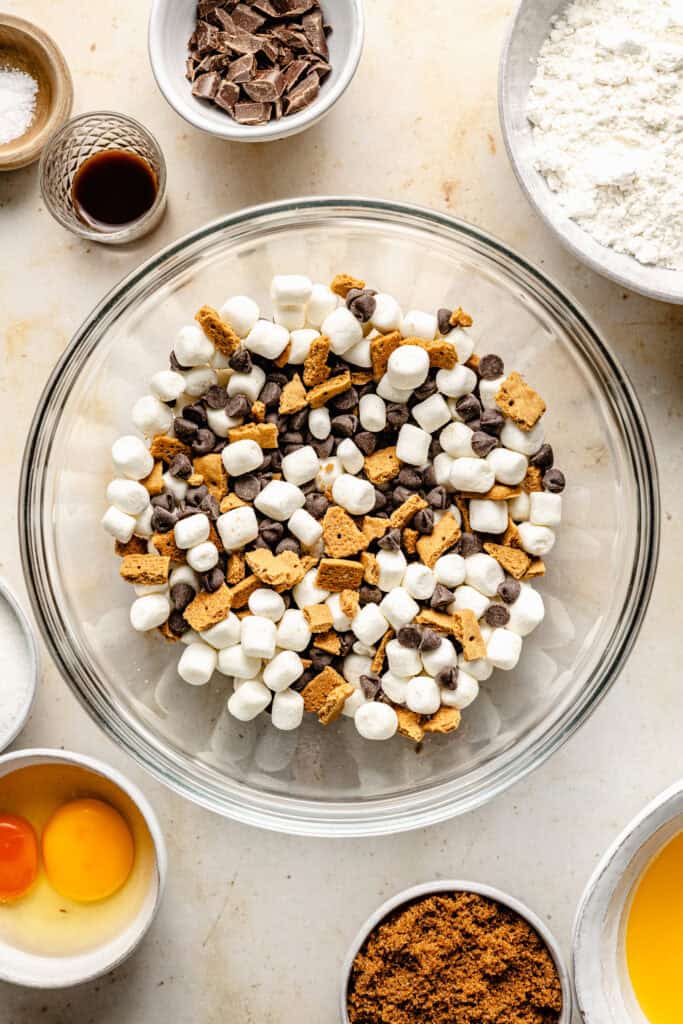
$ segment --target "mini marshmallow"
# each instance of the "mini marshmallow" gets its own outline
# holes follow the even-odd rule
[[[446,638],[441,638],[440,646],[433,651],[425,651],[421,652],[421,658],[424,669],[430,676],[435,676],[445,668],[453,667],[456,663],[457,659],[457,655],[453,643]]]
[[[166,594],[158,593],[141,597],[134,601],[130,610],[130,622],[134,629],[142,632],[157,628],[167,621],[171,611],[170,600]]]
[[[254,365],[249,373],[236,373],[232,374],[227,383],[227,390],[230,397],[240,394],[244,394],[252,403],[256,401],[266,381],[266,373],[258,366]]]
[[[141,480],[147,477],[152,471],[154,467],[154,459],[140,438],[130,435],[125,435],[116,440],[112,447],[112,460],[117,473],[129,479],[136,480]]]
[[[319,491],[323,492],[331,490],[335,482],[343,474],[343,468],[339,459],[334,456],[331,456],[326,459],[321,460],[319,473],[316,477],[316,484]]]
[[[188,630],[179,638],[181,643],[186,646],[188,646],[192,643],[198,642],[200,638],[199,634],[194,631],[193,629]]]
[[[352,621],[351,628],[361,642],[370,646],[378,642],[388,629],[388,621],[378,606],[374,604],[365,604],[357,613]]]
[[[223,464],[229,476],[238,476],[250,473],[261,466],[263,462],[263,451],[255,440],[239,440],[228,445],[223,449],[222,456]]]
[[[292,588],[292,595],[298,607],[302,609],[308,606],[322,603],[330,596],[330,592],[321,588],[316,585],[317,573],[318,570],[315,568],[308,571],[301,581]]]
[[[464,423],[458,421],[454,421],[444,428],[439,435],[439,442],[444,451],[453,458],[474,457],[474,452],[471,445],[471,440],[474,432]]]
[[[421,428],[428,433],[432,433],[451,421],[451,416],[449,408],[446,402],[440,394],[435,394],[412,407],[412,415]]]
[[[371,673],[371,661],[370,657],[353,654],[345,656],[342,669],[342,673],[347,682],[356,688],[360,687],[360,679],[362,675],[366,675]]]
[[[437,582],[437,578],[434,572],[425,565],[419,562],[408,563],[402,582],[402,586],[410,596],[419,600],[429,600],[433,594]]]
[[[465,670],[474,678],[479,682],[485,681],[491,677],[494,669],[490,661],[486,658],[478,659],[471,661],[466,661],[463,654],[458,656],[458,666],[460,671]]]
[[[219,312],[222,319],[228,323],[240,338],[246,337],[256,324],[260,315],[259,307],[253,299],[247,296],[238,295],[230,298],[224,303]]]
[[[518,662],[522,648],[522,638],[517,634],[506,628],[498,628],[493,630],[487,644],[487,658],[494,667],[507,671],[514,669]]]
[[[134,535],[143,538],[150,538],[154,532],[152,525],[153,506],[150,503],[135,520]]]
[[[437,485],[452,489],[450,481],[452,468],[455,461],[450,455],[445,452],[441,452],[435,456],[432,464]]]
[[[510,616],[507,628],[522,637],[529,635],[543,620],[545,615],[544,603],[540,593],[527,584],[522,584],[520,595],[512,605],[507,606]]]
[[[374,296],[375,300],[375,309],[371,319],[371,323],[374,328],[382,333],[387,333],[401,328],[403,318],[401,309],[398,303],[394,297],[385,293],[379,293]]]
[[[170,370],[163,370],[158,372],[151,378],[150,385],[150,390],[153,395],[162,402],[176,401],[182,395],[185,385],[184,377],[180,373]]]
[[[333,628],[338,632],[345,632],[351,629],[351,619],[342,611],[340,594],[332,594],[325,602],[331,612],[333,619]]]
[[[459,710],[463,710],[472,704],[479,694],[479,685],[476,679],[470,674],[464,670],[460,669],[458,673],[456,690],[450,690],[442,687],[441,694],[441,701],[444,706],[454,707]]]
[[[371,347],[369,339],[365,338],[353,346],[344,353],[344,360],[354,366],[364,369],[368,369],[372,366]]]
[[[173,414],[170,408],[153,395],[140,397],[134,405],[132,411],[132,420],[136,428],[147,437],[153,437],[158,434],[166,434],[170,429],[173,423]]]
[[[527,456],[533,455],[542,446],[544,439],[544,430],[543,421],[539,420],[531,430],[523,431],[510,420],[506,419],[500,435],[501,445]]]
[[[436,562],[434,568],[434,572],[437,582],[449,588],[455,587],[464,582],[466,575],[466,570],[465,559],[461,556],[457,554],[448,554],[439,558]]]
[[[375,491],[373,485],[368,481],[343,472],[335,481],[332,487],[332,494],[334,501],[352,515],[363,515],[371,512],[375,504]]]
[[[518,523],[528,519],[530,512],[530,503],[529,494],[523,491],[519,496],[508,501],[508,510],[514,522]]]
[[[222,650],[234,646],[239,643],[241,632],[241,620],[231,611],[226,618],[209,629],[201,632],[201,638],[212,647],[218,650]]]
[[[407,685],[406,696],[406,703],[408,708],[416,713],[428,715],[435,713],[441,705],[441,691],[434,679],[429,676],[422,675],[412,678]]]
[[[459,363],[464,364],[468,362],[475,350],[475,340],[467,330],[461,329],[449,336],[448,340],[453,344],[456,350]]]
[[[121,543],[128,543],[133,535],[136,525],[136,518],[124,512],[112,505],[107,510],[101,520],[101,524],[105,531]]]
[[[420,607],[406,589],[402,586],[394,589],[385,596],[378,607],[385,618],[396,631],[411,622],[419,613]]]
[[[197,593],[200,588],[200,582],[196,573],[188,566],[184,564],[178,566],[171,571],[168,583],[169,589],[180,583],[185,583],[192,587]]]
[[[337,456],[340,460],[343,468],[347,473],[356,474],[363,470],[365,458],[363,454],[351,438],[345,438],[339,444],[337,448]]]
[[[211,367],[215,370],[227,370],[230,368],[231,356],[217,350],[216,350],[211,360]]]
[[[450,482],[452,487],[457,490],[478,493],[485,493],[493,487],[495,480],[493,469],[486,461],[482,459],[464,457],[456,459],[451,469]]]
[[[489,555],[484,553],[478,553],[465,558],[466,576],[466,582],[468,586],[473,587],[481,593],[488,597],[492,597],[496,595],[498,587],[505,580],[505,573],[497,561]]]
[[[514,486],[522,482],[526,474],[528,466],[528,459],[522,454],[503,447],[494,449],[488,456],[486,460],[492,468],[497,481],[508,486]]]
[[[311,445],[299,447],[300,448],[282,458],[282,472],[286,481],[297,486],[310,482],[317,476],[320,468],[320,461],[316,451]]]
[[[229,434],[230,429],[242,423],[242,419],[228,416],[224,408],[217,410],[206,408],[208,426],[218,437],[227,438]]]
[[[271,480],[254,500],[254,505],[263,515],[281,522],[287,521],[298,508],[304,507],[305,496],[297,486],[285,481]]]
[[[538,526],[555,527],[560,526],[562,515],[562,498],[561,494],[542,491],[544,492],[531,492],[530,497],[530,512],[529,519],[531,523]]]
[[[376,393],[380,398],[392,403],[405,404],[409,401],[413,393],[412,389],[403,389],[397,388],[390,382],[387,372],[381,378],[376,387]]]
[[[265,668],[263,672],[263,681],[273,692],[280,692],[285,690],[303,674],[304,666],[300,657],[295,651],[284,650],[279,652]]]
[[[438,331],[437,319],[435,315],[418,310],[411,310],[404,317],[401,326],[401,332],[404,338],[416,337],[426,340],[433,340]]]
[[[184,367],[193,367],[207,364],[211,359],[214,353],[214,347],[212,343],[199,326],[193,324],[182,327],[177,336],[174,347],[174,351],[179,364]]]
[[[285,602],[279,593],[267,588],[257,588],[250,596],[248,600],[248,605],[249,609],[253,615],[267,618],[274,622],[278,622],[282,617],[286,609]]]
[[[278,625],[277,632],[277,646],[282,649],[295,651],[300,653],[305,650],[311,639],[311,632],[304,614],[300,610],[291,608],[286,610]]]
[[[304,329],[306,322],[305,306],[284,306],[276,305],[274,309],[273,319],[274,323],[284,328],[289,332]]]
[[[396,455],[399,460],[410,465],[423,466],[428,459],[429,448],[431,443],[431,435],[424,430],[409,423],[405,423],[400,429],[396,446]]]
[[[342,354],[362,340],[363,336],[363,330],[359,322],[349,310],[344,305],[338,307],[326,317],[321,327],[321,333],[329,338],[331,351],[338,355]]]
[[[504,533],[508,526],[508,510],[506,501],[496,501],[481,499],[472,499],[469,504],[469,512],[471,529],[482,533],[499,534]]]
[[[482,406],[487,409],[498,409],[496,400],[496,396],[505,379],[504,375],[492,380],[485,379],[481,379],[479,383],[479,395]]]
[[[458,398],[471,393],[477,385],[477,375],[470,369],[460,363],[450,370],[442,369],[437,372],[435,381],[438,389],[441,393],[453,398]]]
[[[261,669],[261,662],[259,658],[247,656],[240,642],[220,650],[218,656],[218,669],[222,674],[240,679],[253,679]]]
[[[274,727],[282,731],[292,731],[299,728],[303,719],[304,711],[304,700],[300,693],[286,688],[284,691],[276,693],[273,699],[271,713],[271,720]]]
[[[267,359],[275,359],[282,354],[289,341],[289,332],[285,327],[263,319],[257,322],[244,340],[244,347],[249,351],[262,356]]]
[[[261,681],[254,679],[245,681],[230,697],[227,704],[228,711],[232,716],[240,721],[247,722],[253,720],[269,706],[272,696],[271,692]]]
[[[216,528],[226,551],[230,552],[241,548],[258,537],[258,522],[253,508],[246,506],[241,506],[219,516],[216,522]]]
[[[422,668],[422,664],[419,652],[415,649],[402,646],[396,638],[387,643],[386,652],[390,671],[399,677],[408,678],[418,674]]]
[[[196,642],[186,646],[178,664],[178,673],[183,680],[192,686],[202,686],[209,682],[217,666],[217,653],[214,648],[203,642]]]
[[[318,440],[325,440],[330,435],[331,429],[331,420],[329,410],[324,406],[314,410],[311,410],[308,416],[308,428],[313,436]]]
[[[344,716],[353,718],[358,708],[368,702],[362,690],[357,688],[353,692],[346,700],[343,707],[342,712]]]
[[[276,643],[276,625],[271,619],[261,616],[247,615],[242,620],[240,643],[244,653],[248,658],[269,659],[274,658]]]
[[[218,564],[219,556],[218,550],[215,544],[210,541],[206,541],[190,548],[187,554],[187,561],[191,568],[198,572],[203,573],[207,572]]]
[[[427,377],[430,363],[429,356],[426,350],[414,345],[403,345],[393,351],[389,357],[386,373],[390,384],[394,387],[405,390],[413,390],[423,384]]]
[[[216,373],[213,369],[206,367],[199,367],[189,371],[185,375],[185,392],[190,396],[194,398],[198,398],[204,395],[208,389],[218,383],[218,378]]]
[[[313,547],[321,537],[323,532],[322,524],[303,508],[302,508],[295,511],[288,522],[288,528],[290,533],[299,540],[304,547],[309,548]]]
[[[150,495],[144,486],[133,480],[117,478],[111,481],[107,488],[106,496],[108,502],[120,511],[130,516],[137,517],[147,508],[150,502]]]
[[[303,275],[292,274],[288,275],[277,275],[272,278],[270,293],[273,303],[279,305],[306,305],[311,298],[313,287],[311,280]]]
[[[392,671],[387,671],[381,676],[382,689],[387,698],[394,703],[403,706],[406,704],[408,680],[410,679],[397,676]]]
[[[174,528],[174,533],[175,541],[178,547],[184,549],[188,549],[204,542],[208,540],[210,529],[210,522],[208,517],[203,513],[198,513],[177,522]]]
[[[376,646],[369,646],[359,641],[355,641],[352,647],[352,653],[369,657],[373,657],[376,652]]]
[[[490,605],[490,600],[483,594],[479,591],[467,585],[463,585],[456,588],[454,592],[454,603],[450,606],[453,611],[468,609],[472,610],[478,620],[484,614]]]
[[[291,346],[287,360],[288,365],[299,365],[303,364],[309,353],[313,341],[320,336],[318,331],[314,329],[306,328],[292,330],[290,334],[290,344]]]
[[[359,417],[360,423],[364,430],[374,432],[379,432],[385,429],[386,423],[386,405],[382,398],[376,394],[371,393],[361,396],[359,403]],[[309,417],[309,428],[310,426],[310,415]]]
[[[160,593],[169,594],[169,588],[167,583],[161,583],[163,584],[151,585],[147,585],[135,584],[133,588],[136,596],[139,597],[154,593]]]
[[[535,525],[529,522],[523,522],[518,525],[519,539],[523,549],[529,554],[536,557],[543,557],[551,551],[555,543],[555,533],[548,527]]]
[[[370,700],[359,707],[354,716],[354,722],[357,730],[362,737],[368,740],[379,741],[388,740],[394,736],[398,728],[398,719],[395,711],[389,705]]]
[[[392,551],[379,550],[377,554],[377,560],[379,571],[378,588],[385,592],[388,592],[401,585],[407,566],[407,562],[401,550]]]
[[[177,502],[182,502],[186,495],[188,489],[188,485],[186,481],[179,477],[175,477],[167,471],[162,476],[162,480],[165,490],[173,496]]]
[[[306,312],[308,323],[315,327],[319,328],[325,320],[337,307],[339,303],[339,298],[326,284],[316,283],[313,285]]]

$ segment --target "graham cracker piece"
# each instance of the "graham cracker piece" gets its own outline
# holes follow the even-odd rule
[[[327,653],[337,656],[341,653],[341,642],[339,636],[333,629],[325,633],[315,635],[313,639],[313,646]]]
[[[508,500],[519,496],[522,492],[521,486],[510,486],[498,483],[484,493],[470,492],[460,492],[462,498],[469,500],[484,500],[499,501]]]
[[[389,629],[383,636],[377,649],[372,659],[371,666],[371,671],[376,674],[380,674],[383,668],[386,652],[387,645],[394,636],[394,629]]]
[[[164,435],[157,435],[152,441],[150,449],[150,453],[154,459],[163,461],[168,464],[172,461],[175,456],[182,454],[191,455],[191,449],[177,438]]]
[[[396,477],[400,471],[401,465],[396,454],[396,446],[390,446],[365,457],[364,466],[365,475],[372,484],[376,486],[386,484]]]
[[[205,304],[197,313],[195,318],[208,338],[221,353],[227,356],[233,355],[240,346],[240,339],[229,323],[223,320],[215,309]]]
[[[359,593],[355,590],[348,589],[342,591],[340,595],[340,605],[342,613],[352,620],[358,612],[359,608]]]
[[[379,580],[379,566],[375,555],[368,552],[362,552],[360,557],[364,572],[363,578],[366,583],[372,586],[376,586]]]
[[[187,480],[188,486],[193,487],[197,487],[204,483],[204,478],[202,474],[197,472],[193,472]]]
[[[363,579],[363,565],[359,562],[333,558],[323,558],[319,564],[315,583],[319,588],[333,592],[339,592],[350,589],[357,590],[360,586]]]
[[[329,608],[326,604],[317,604],[304,607],[303,612],[312,634],[327,633],[333,628],[333,619],[332,614]]]
[[[163,472],[163,465],[160,460],[155,462],[153,469],[148,476],[141,480],[140,482],[147,490],[152,497],[160,494],[164,491]]]
[[[420,534],[416,530],[409,528],[405,528],[402,533],[402,542],[405,552],[409,554],[415,554],[417,549],[417,544]]]
[[[304,575],[313,568],[318,565],[320,558],[317,556],[309,554],[310,555],[299,555]]]
[[[344,685],[337,688],[329,694],[319,711],[318,718],[321,724],[326,726],[336,720],[341,714],[347,699],[354,693],[354,689],[350,684],[344,683]]]
[[[345,299],[348,293],[352,289],[365,289],[365,281],[362,280],[345,273],[340,273],[334,277],[330,285],[331,291],[340,297]]]
[[[234,613],[239,620],[242,620],[248,617],[252,614],[248,607],[241,609],[234,612]]]
[[[261,583],[257,577],[253,575],[245,578],[230,588],[231,610],[245,608],[248,604],[249,599],[254,592],[261,587]]]
[[[374,380],[379,381],[386,371],[388,362],[391,355],[401,344],[401,335],[399,331],[393,331],[386,334],[376,336],[370,340],[370,355]]]
[[[326,713],[328,722],[334,719],[329,717],[329,701],[335,706],[341,699],[341,706],[336,717],[340,714],[345,701],[353,691],[353,687],[346,683],[345,679],[330,666],[327,666],[309,682],[302,692],[305,711],[320,715],[323,709],[327,709]]]
[[[128,542],[124,543],[115,540],[115,554],[120,557],[124,557],[128,555],[139,555],[147,553],[147,541],[143,538],[132,536]]]
[[[525,477],[521,485],[522,489],[527,493],[539,492],[543,490],[542,477],[542,472],[540,468],[535,466],[530,465],[527,470]]]
[[[215,593],[200,592],[185,610],[183,614],[185,619],[196,632],[201,632],[207,630],[225,619],[229,614],[231,607],[231,592],[224,583]]]
[[[176,543],[173,530],[166,533],[156,533],[152,535],[151,542],[159,555],[168,557],[175,562],[185,562],[187,552],[183,549],[179,548]]]
[[[456,349],[453,344],[445,340],[426,340],[421,338],[409,337],[403,338],[400,342],[400,346],[410,345],[422,348],[428,353],[430,361],[430,367],[442,369],[452,369],[456,366],[458,361]]]
[[[330,350],[330,342],[328,336],[319,336],[312,341],[309,351],[304,361],[303,382],[308,388],[324,383],[330,376],[331,370],[327,363]]]
[[[214,544],[220,553],[224,553],[225,549],[222,541],[213,522],[210,522],[209,527],[209,536],[208,540]]]
[[[367,548],[369,539],[359,530],[354,521],[345,510],[337,506],[330,506],[326,512],[322,522],[324,547],[325,553],[335,558],[343,558],[357,553]]]
[[[424,609],[416,616],[415,623],[426,626],[442,634],[450,634],[455,635],[455,630],[456,626],[453,615],[445,613],[438,612],[432,609]]]
[[[195,471],[201,474],[210,493],[219,503],[228,493],[228,476],[224,467],[222,458],[219,453],[213,453],[195,458],[193,464]]]
[[[518,580],[523,579],[531,565],[531,559],[523,550],[516,548],[493,543],[485,543],[484,546],[485,551],[494,558],[507,573]]]
[[[234,552],[228,555],[226,579],[229,584],[233,586],[243,581],[246,573],[245,560],[244,555],[240,552]]]
[[[169,626],[168,621],[165,621],[162,625],[158,627],[158,632],[163,636],[165,640],[169,642],[174,643],[178,642],[179,637],[174,634],[171,630]]]
[[[288,383],[283,387],[280,397],[278,410],[281,415],[289,415],[300,411],[306,407],[308,400],[305,388],[298,373],[296,373]]]
[[[509,517],[507,530],[503,535],[500,542],[504,547],[522,548],[521,540],[518,529],[511,517]]]
[[[351,385],[351,379],[349,370],[326,381],[314,387],[308,394],[309,405],[313,410],[322,407],[332,398],[350,389]]]
[[[260,424],[249,423],[229,429],[229,433],[228,438],[231,443],[241,440],[254,440],[264,449],[278,448],[278,438],[277,427],[275,424],[267,423]]]
[[[451,512],[446,512],[435,525],[431,534],[420,537],[417,542],[417,552],[420,559],[428,568],[433,569],[436,562],[447,550],[455,545],[461,536],[461,530]]]
[[[546,569],[545,564],[542,558],[538,557],[532,560],[527,572],[523,578],[525,581],[534,579],[545,575]]]
[[[299,557],[293,551],[285,551],[277,556],[265,549],[258,549],[246,554],[247,563],[257,579],[278,591],[290,589],[302,580],[306,572]]]
[[[474,372],[478,372],[480,363],[480,357],[474,352],[470,357],[465,364],[468,368],[473,370]]]
[[[362,518],[361,528],[363,533],[369,543],[382,538],[389,528],[389,520],[383,518],[366,515]]]
[[[471,327],[473,324],[473,318],[460,307],[459,307],[452,312],[449,322],[453,327]]]
[[[420,743],[424,737],[424,730],[422,726],[422,716],[404,707],[396,705],[392,705],[397,716],[398,720],[398,733],[402,736],[416,743]]]
[[[462,525],[464,528],[464,532],[471,532],[471,527],[469,513],[469,505],[468,501],[460,496],[455,497],[455,504],[461,514],[462,520]]]
[[[532,429],[544,413],[547,405],[537,392],[529,386],[519,373],[513,372],[502,383],[496,395],[496,403],[501,411],[512,419],[521,430],[528,431]]]
[[[428,507],[428,502],[418,494],[413,494],[396,509],[391,514],[389,521],[391,528],[397,528],[401,529],[409,523],[417,512]]]
[[[254,422],[258,424],[265,422],[266,410],[265,404],[261,400],[257,400],[252,404],[251,411],[251,415]]]
[[[457,730],[461,723],[461,714],[459,710],[452,707],[443,706],[428,719],[423,724],[422,728],[425,733],[435,733],[448,734]]]
[[[486,646],[481,634],[480,628],[474,612],[470,609],[462,609],[452,614],[455,621],[455,636],[462,646],[465,660],[470,661],[486,657]]]
[[[224,497],[220,502],[220,512],[223,514],[236,508],[241,507],[247,504],[235,494],[231,492]]]
[[[139,585],[156,585],[166,583],[168,579],[170,570],[170,557],[158,555],[144,554],[140,555],[128,555],[124,557],[120,566],[120,576],[128,582]]]
[[[351,371],[351,381],[354,386],[363,386],[371,382],[374,378],[372,373],[368,371]]]
[[[280,368],[284,367],[287,363],[290,355],[291,354],[292,344],[291,340],[289,340],[283,351],[274,361],[275,365]]]

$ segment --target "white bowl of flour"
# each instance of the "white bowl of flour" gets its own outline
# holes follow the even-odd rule
[[[5,582],[0,579],[0,752],[6,749],[21,732],[30,714],[36,692],[39,672],[38,651],[32,627],[16,598]]]
[[[656,299],[683,304],[683,0],[632,0],[617,4],[609,0],[522,0],[500,60],[499,100],[502,129],[513,168],[530,202],[564,245],[585,264],[623,286]]]

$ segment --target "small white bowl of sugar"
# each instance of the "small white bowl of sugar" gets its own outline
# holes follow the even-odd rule
[[[0,752],[6,749],[16,738],[24,727],[31,711],[37,687],[39,668],[38,650],[31,624],[12,591],[4,581],[0,578]]]

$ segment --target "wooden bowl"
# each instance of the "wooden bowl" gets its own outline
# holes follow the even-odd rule
[[[0,171],[12,171],[28,165],[37,160],[45,143],[63,125],[70,113],[73,97],[73,88],[71,76],[63,55],[52,39],[38,27],[23,19],[5,14],[0,14],[0,67],[20,70],[31,74],[38,83],[35,115],[29,128],[22,136],[0,146]]]

